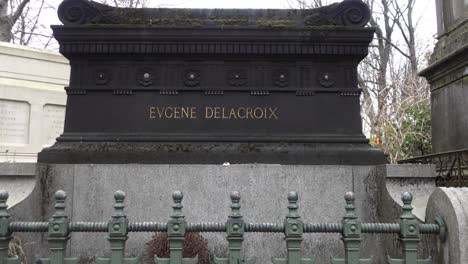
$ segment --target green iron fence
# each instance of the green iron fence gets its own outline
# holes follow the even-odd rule
[[[184,264],[197,263],[197,258],[183,258],[181,250],[186,232],[226,232],[228,244],[228,256],[221,258],[215,257],[215,264],[226,264],[254,263],[254,260],[244,260],[241,256],[241,251],[244,234],[248,232],[284,233],[288,255],[284,258],[272,258],[273,264],[310,264],[315,263],[315,258],[302,256],[300,251],[304,233],[341,233],[345,251],[343,258],[331,258],[331,264],[356,264],[373,263],[372,255],[361,259],[360,248],[363,233],[397,233],[402,246],[402,256],[398,258],[387,257],[388,264],[416,264],[431,263],[431,258],[423,259],[417,259],[418,253],[417,246],[420,241],[422,234],[437,234],[442,241],[445,236],[446,228],[442,219],[437,219],[435,224],[420,224],[412,212],[412,195],[407,192],[402,195],[403,211],[399,223],[360,223],[355,211],[355,198],[352,192],[345,193],[345,215],[339,223],[304,223],[298,213],[298,195],[295,191],[288,194],[288,213],[283,223],[249,223],[244,221],[240,209],[240,195],[237,191],[231,194],[231,210],[226,223],[190,223],[186,221],[182,209],[183,194],[179,191],[175,191],[172,196],[174,201],[173,210],[168,223],[152,222],[130,222],[124,211],[124,205],[125,193],[121,191],[114,192],[115,201],[113,214],[108,222],[70,222],[65,212],[66,193],[58,190],[55,195],[55,212],[49,222],[11,222],[7,207],[8,192],[0,191],[0,264],[20,264],[21,260],[17,257],[8,257],[8,246],[14,232],[47,232],[50,252],[50,257],[41,259],[44,264],[75,264],[79,262],[78,257],[65,257],[66,247],[71,234],[75,232],[100,232],[107,233],[110,244],[111,253],[109,258],[96,258],[96,264],[136,264],[139,259],[125,257],[125,245],[129,232],[167,232],[170,252],[170,258],[159,258],[155,256],[155,263],[172,264]]]

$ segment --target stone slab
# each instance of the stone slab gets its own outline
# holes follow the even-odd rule
[[[403,164],[405,165],[399,164],[389,164],[385,165],[386,173],[385,173],[387,178],[436,178],[435,169],[435,164]]]
[[[435,180],[436,176],[435,169],[435,165],[421,164],[403,164],[395,165],[389,164],[391,165],[381,165],[377,167],[377,172],[383,176],[379,178],[386,178],[385,183],[386,189],[384,190],[399,207],[403,205],[401,198],[402,193],[407,191],[412,193],[414,198],[412,204],[414,208],[413,212],[422,222],[425,218],[426,206],[430,195],[435,189]]]
[[[33,163],[0,163],[0,190],[6,190],[10,194],[7,205],[11,207],[17,204],[25,199],[30,195],[34,188],[36,184],[37,166]]]
[[[468,263],[468,188],[445,188],[437,188],[430,197],[426,213],[426,221],[430,222],[434,222],[437,217],[441,217],[445,223],[447,228],[446,239],[433,244],[432,250],[435,254],[434,259],[437,263],[444,264],[460,264]]]

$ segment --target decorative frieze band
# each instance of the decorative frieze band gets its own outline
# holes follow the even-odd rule
[[[78,54],[82,53],[89,54],[142,54],[151,55],[174,54],[187,54],[224,55],[228,54],[259,55],[286,55],[290,56],[295,55],[345,55],[364,56],[368,54],[368,49],[367,45],[360,45],[348,43],[340,44],[332,44],[312,43],[308,44],[298,43],[211,43],[141,43],[121,43],[117,42],[111,43],[61,43],[60,52],[64,54]]]

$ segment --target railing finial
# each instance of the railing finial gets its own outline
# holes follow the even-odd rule
[[[183,219],[184,217],[183,213],[182,212],[183,205],[182,204],[183,196],[183,192],[179,190],[177,190],[173,192],[172,197],[174,202],[173,209],[173,213],[171,216],[171,218],[176,219]]]
[[[8,192],[4,190],[0,190],[0,218],[7,218],[10,216],[7,210],[8,206],[7,203],[9,196]]]
[[[345,196],[344,196],[346,203],[345,209],[346,211],[345,219],[357,219],[357,217],[355,211],[355,197],[354,192],[346,192]]]
[[[114,206],[115,212],[114,216],[125,216],[124,211],[125,206],[124,203],[126,197],[126,193],[120,190],[114,192],[114,198],[115,202]]]
[[[55,213],[53,214],[53,218],[62,218],[66,216],[65,213],[65,203],[67,196],[66,192],[62,190],[58,190],[55,194]]]
[[[297,201],[298,201],[298,193],[295,191],[290,191],[288,194],[288,200],[289,202],[288,207],[289,211],[287,217],[288,218],[299,218]]]
[[[404,192],[402,195],[401,199],[403,203],[403,208],[402,206],[403,212],[402,216],[401,214],[401,219],[415,219],[415,217],[413,213],[412,212],[413,208],[411,204],[412,204],[413,199],[413,195],[412,194],[408,192]]]
[[[230,196],[231,200],[231,214],[228,216],[231,218],[241,218],[240,209],[241,208],[240,201],[241,197],[239,192],[237,191],[233,191]]]

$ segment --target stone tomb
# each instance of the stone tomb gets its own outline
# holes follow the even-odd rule
[[[365,27],[370,15],[368,7],[360,1],[345,1],[318,9],[306,10],[145,9],[114,8],[85,0],[65,0],[59,7],[59,16],[64,25],[53,27],[54,35],[60,44],[60,52],[70,60],[71,68],[70,86],[65,88],[68,95],[64,132],[57,140],[57,144],[40,152],[39,161],[49,163],[183,163],[215,164],[224,163],[341,164],[378,164],[386,162],[383,153],[371,148],[362,132],[359,97],[361,92],[357,86],[357,64],[368,54],[368,47],[375,29]]]

